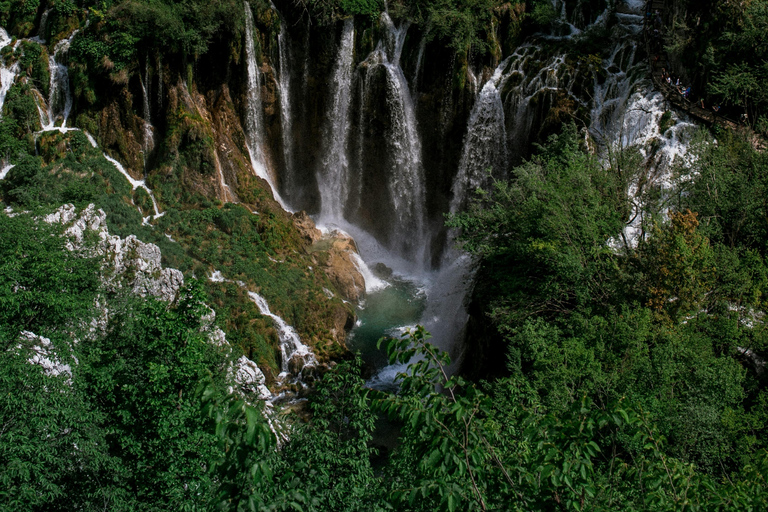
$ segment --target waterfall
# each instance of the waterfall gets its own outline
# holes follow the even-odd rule
[[[154,214],[152,217],[155,219],[160,217],[164,214],[159,211],[157,203],[153,194],[152,190],[147,187],[144,180],[137,180],[131,176],[119,162],[105,153],[103,153],[104,158],[108,160],[129,182],[131,185],[133,190],[140,188],[144,189],[148,194],[153,204]],[[93,145],[96,142],[90,136],[89,139]],[[145,218],[145,224],[149,219]]]
[[[426,31],[422,37],[419,47],[415,68],[412,80],[412,88],[415,93],[418,89],[418,82],[422,67],[423,59],[426,47],[428,33]]]
[[[0,169],[0,180],[4,180],[8,173],[15,165],[13,164],[10,164],[6,165]]]
[[[331,82],[331,92],[332,102],[329,108],[326,127],[324,134],[326,142],[324,146],[322,168],[318,175],[318,181],[321,200],[321,216],[331,220],[339,220],[343,218],[345,205],[349,194],[349,167],[347,151],[348,150],[350,93],[353,75],[354,35],[355,35],[353,18],[348,18],[344,23],[339,51]]]
[[[281,375],[284,379],[289,373],[289,364],[291,360],[295,358],[301,360],[301,368],[318,365],[317,360],[312,350],[301,342],[297,332],[280,317],[272,313],[265,299],[256,293],[248,291],[248,294],[250,298],[257,306],[261,314],[272,319],[279,338],[281,354]]]
[[[590,113],[591,117],[590,128],[591,132],[596,139],[603,141],[606,136],[610,136],[611,129],[621,124],[621,118],[624,114],[626,105],[635,81],[631,77],[628,68],[635,63],[636,43],[632,41],[616,46],[609,57],[603,63],[604,70],[615,69],[614,73],[609,73],[602,84],[595,78],[593,106]]]
[[[293,138],[291,105],[290,101],[291,97],[291,83],[290,68],[291,60],[289,42],[285,21],[281,19],[280,31],[278,37],[279,68],[278,83],[280,94],[280,103],[282,135],[285,172],[286,177],[292,176],[293,166]]]
[[[161,110],[163,106],[163,70],[161,58],[158,54],[157,61],[157,105],[159,110]]]
[[[268,168],[264,145],[266,140],[264,129],[264,123],[262,111],[261,90],[261,75],[257,61],[254,40],[254,21],[250,6],[247,1],[243,1],[246,19],[245,32],[245,42],[247,65],[247,106],[245,114],[245,125],[246,143],[252,166],[257,176],[267,181],[270,186],[274,197],[284,209],[288,209],[278,192],[276,180]]]
[[[401,256],[406,257],[420,266],[425,265],[429,252],[429,239],[425,230],[426,200],[425,179],[422,161],[420,136],[418,131],[414,105],[406,79],[399,63],[409,24],[404,22],[398,29],[388,15],[385,11],[381,16],[380,23],[384,33],[375,50],[366,59],[362,67],[365,74],[360,108],[365,109],[372,102],[371,91],[373,79],[384,80],[384,93],[389,122],[384,137],[386,160],[381,169],[391,204],[378,215],[378,222],[384,221],[388,246]],[[361,117],[359,149],[363,147],[367,120]],[[360,153],[360,165],[363,183],[366,178],[367,167],[363,159],[366,155]]]
[[[47,22],[51,8],[47,8],[43,13],[41,17],[38,33],[38,39],[42,41],[46,41],[46,32]]]
[[[214,156],[214,162],[219,178],[220,184],[222,191],[224,201],[237,202],[237,199],[226,182],[224,176],[223,171],[218,154],[218,152],[215,148],[213,152]]]
[[[387,143],[390,148],[393,161],[388,182],[388,186],[392,197],[396,217],[394,221],[393,232],[397,237],[402,250],[413,254],[414,249],[419,252],[418,259],[424,258],[427,252],[424,229],[424,209],[426,201],[426,193],[424,183],[424,172],[421,161],[421,145],[416,123],[414,108],[402,70],[396,65],[385,63],[387,74],[387,99],[392,115],[392,124]]]
[[[68,70],[67,66],[57,61],[65,56],[69,49],[70,44],[72,40],[79,31],[75,29],[69,37],[58,42],[49,58],[50,80],[47,115],[47,120],[44,121],[41,115],[41,124],[44,131],[50,131],[56,129],[56,122],[61,119],[60,129],[66,130],[66,125],[72,106],[73,102],[69,84]]]
[[[18,62],[14,62],[11,66],[6,66],[5,61],[0,62],[0,118],[2,118],[2,112],[5,98],[7,94],[14,82],[18,71]],[[1,49],[11,44],[11,39],[3,28],[0,28],[0,49]]]
[[[508,57],[496,69],[491,79],[483,86],[470,115],[457,174],[452,185],[453,198],[449,210],[454,214],[466,204],[467,195],[479,187],[487,187],[489,179],[489,171],[493,172],[495,177],[501,178],[505,176],[508,164],[507,157],[505,120],[503,104],[497,87],[510,58]]]
[[[143,145],[145,162],[146,160],[146,153],[151,152],[154,147],[154,128],[151,121],[151,112],[149,96],[150,83],[150,75],[149,60],[147,57],[145,65],[145,72],[143,80],[140,78],[143,96],[144,138]]]

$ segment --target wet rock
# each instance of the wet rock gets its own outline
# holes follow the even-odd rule
[[[386,279],[391,278],[393,274],[393,270],[383,263],[379,262],[373,265],[372,270],[375,276],[381,279]]]
[[[322,268],[342,298],[350,302],[359,302],[365,298],[365,281],[352,255],[357,253],[357,248],[353,239],[347,235],[339,232],[334,232],[313,245],[314,250],[324,251],[323,257],[318,259],[325,264]]]
[[[300,211],[293,214],[293,220],[294,224],[306,242],[312,244],[318,242],[322,239],[322,234],[320,230],[316,228],[316,225],[309,215],[304,211]]]

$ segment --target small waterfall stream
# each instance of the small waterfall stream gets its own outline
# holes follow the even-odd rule
[[[49,58],[50,80],[48,106],[45,119],[41,116],[41,124],[44,131],[50,131],[56,128],[59,121],[61,130],[66,131],[68,118],[71,111],[73,102],[69,82],[68,69],[66,65],[57,61],[65,58],[72,40],[79,31],[75,29],[69,37],[58,42]]]
[[[144,127],[143,125],[144,137],[143,145],[145,165],[146,167],[146,154],[150,152],[154,149],[154,128],[151,119],[150,92],[150,88],[151,84],[150,77],[149,59],[146,58],[144,78],[140,80],[142,91]]]
[[[0,118],[2,118],[2,112],[6,95],[13,84],[18,73],[18,62],[14,62],[11,66],[6,66],[4,59],[0,63]],[[0,28],[0,49],[1,49],[11,44],[11,39],[3,28]]]
[[[254,292],[248,292],[249,297],[257,306],[262,315],[268,316],[272,319],[280,341],[281,359],[281,367],[282,371],[279,377],[284,380],[291,372],[291,361],[294,360],[297,367],[301,369],[308,367],[317,366],[317,361],[315,355],[309,347],[302,343],[296,331],[281,318],[271,312],[265,299]]]
[[[503,178],[506,174],[508,162],[507,158],[505,116],[501,96],[497,88],[501,80],[503,72],[511,57],[507,57],[496,69],[491,79],[483,86],[470,115],[461,158],[456,176],[452,188],[453,197],[450,206],[450,213],[456,213],[466,205],[467,195],[479,187],[487,188],[489,177]]]
[[[293,125],[291,105],[291,59],[290,42],[286,26],[286,21],[281,18],[280,31],[278,37],[278,52],[279,56],[278,79],[278,84],[280,95],[280,103],[283,151],[285,170],[285,176],[289,177],[293,175],[294,159],[293,155],[294,151],[293,142]],[[277,13],[277,8],[272,7]]]

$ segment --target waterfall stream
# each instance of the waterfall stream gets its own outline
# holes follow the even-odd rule
[[[452,189],[453,196],[450,207],[451,213],[456,213],[466,204],[467,194],[479,187],[487,188],[489,177],[503,178],[506,174],[507,162],[505,115],[500,93],[497,88],[510,58],[508,57],[498,66],[490,80],[483,86],[470,115],[461,158]]]
[[[151,119],[150,92],[150,76],[149,59],[147,58],[145,65],[145,72],[143,80],[140,81],[142,90],[143,109],[144,127],[143,125],[144,137],[143,145],[145,164],[146,167],[146,153],[151,152],[155,145],[154,138],[154,128]]]
[[[670,186],[669,170],[673,162],[685,157],[691,122],[681,115],[672,115],[672,126],[660,134],[659,119],[666,109],[664,98],[647,81],[647,63],[638,39],[643,28],[645,3],[640,0],[611,1],[604,12],[585,14],[566,9],[565,0],[551,0],[558,18],[546,33],[533,35],[491,70],[471,55],[466,64],[466,91],[453,86],[453,77],[462,64],[446,59],[445,85],[435,87],[423,74],[436,68],[429,55],[433,46],[420,28],[381,13],[378,31],[356,31],[354,18],[344,20],[324,57],[326,65],[315,60],[309,30],[292,42],[290,27],[273,5],[281,23],[269,53],[270,38],[257,33],[250,4],[245,0],[245,144],[255,174],[268,182],[277,201],[286,207],[277,190],[299,203],[296,208],[315,209],[318,228],[343,230],[353,237],[362,257],[354,262],[365,278],[367,298],[359,307],[360,322],[351,335],[351,349],[359,348],[382,336],[421,322],[433,333],[435,343],[460,360],[462,335],[467,318],[465,303],[471,284],[473,261],[452,248],[452,235],[439,228],[443,213],[463,210],[475,189],[489,187],[492,178],[502,179],[529,153],[530,143],[549,134],[542,127],[562,104],[585,120],[589,136],[603,150],[638,145],[654,182],[662,188]],[[74,34],[57,44],[50,58],[50,95],[39,100],[42,129],[66,131],[72,103],[65,55]],[[312,366],[318,361],[289,325],[272,313],[261,295],[248,293],[261,312],[273,320],[280,339],[283,379],[288,375],[290,360],[300,358],[303,366]],[[144,151],[151,151],[154,136],[151,121],[153,93],[157,96],[155,106],[162,107],[163,68],[158,60],[156,75],[151,76],[148,62],[140,80],[145,133]],[[596,30],[611,30],[611,46],[594,65],[568,57],[568,46]],[[434,152],[427,134],[445,142],[462,141],[454,159],[436,173],[429,165]],[[133,186],[148,191],[156,217],[162,214],[146,181],[134,179],[116,160],[104,155]],[[19,66],[4,66],[0,67],[0,110]],[[639,203],[624,236],[630,241],[642,231],[643,209]],[[279,105],[270,102],[262,81],[273,65]],[[376,383],[390,384],[396,370],[378,360]],[[328,70],[327,85],[310,90],[310,74],[317,69]],[[236,200],[225,180],[217,154],[218,181],[226,198]],[[12,42],[5,31],[0,30],[0,48]],[[328,97],[318,102],[324,112],[312,111],[318,93]],[[280,132],[274,130],[272,112],[279,116]],[[293,188],[313,188],[308,194],[294,193]],[[418,126],[433,118],[439,127]],[[459,119],[465,130],[450,128]],[[444,248],[436,241],[440,235],[447,240]],[[640,195],[639,183],[628,192]],[[265,41],[257,53],[257,37]],[[432,117],[424,116],[429,108],[437,113]],[[445,196],[433,202],[432,193]],[[358,55],[360,47],[371,53]]]
[[[65,58],[72,40],[79,31],[75,29],[69,37],[58,42],[49,58],[50,82],[49,89],[48,106],[45,120],[41,114],[41,124],[44,131],[50,131],[55,128],[60,119],[59,127],[65,132],[67,128],[67,121],[73,105],[69,82],[68,70],[67,66],[57,61]]]
[[[280,105],[282,129],[282,137],[285,171],[285,176],[289,177],[293,175],[293,155],[294,151],[293,142],[293,125],[291,105],[291,59],[290,42],[286,26],[286,21],[281,18],[280,31],[278,35],[278,52],[279,56],[278,81],[280,96]],[[272,7],[277,13],[277,8]],[[289,186],[294,184],[288,183]]]
[[[291,372],[291,360],[301,360],[294,363],[301,369],[317,365],[317,361],[315,355],[309,347],[301,342],[299,337],[295,330],[280,317],[271,312],[265,299],[259,295],[253,292],[248,292],[249,297],[257,306],[262,315],[268,316],[272,319],[280,341],[281,361],[281,367],[282,371],[279,377],[284,380]]]
[[[317,173],[321,199],[321,217],[327,221],[337,221],[342,219],[349,193],[349,164],[347,156],[349,129],[349,112],[353,74],[354,38],[355,34],[353,18],[345,20],[339,50],[331,81],[331,92],[332,102],[329,107],[326,126],[324,133],[326,143],[324,147],[322,169]]]
[[[18,73],[18,62],[14,62],[11,66],[6,66],[4,59],[0,63],[0,118],[2,118],[2,113],[5,97],[13,84]],[[0,49],[1,49],[11,44],[11,39],[3,28],[0,28]]]
[[[245,20],[245,44],[247,64],[247,106],[245,114],[245,125],[246,143],[253,169],[257,176],[267,181],[273,193],[274,198],[279,202],[284,209],[289,210],[278,192],[277,181],[272,171],[269,167],[265,150],[266,137],[264,131],[264,123],[261,96],[261,74],[256,58],[256,53],[254,41],[254,25],[253,14],[248,2],[244,0]]]

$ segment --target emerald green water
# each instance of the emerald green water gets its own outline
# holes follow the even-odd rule
[[[412,282],[394,277],[387,280],[389,287],[368,293],[364,305],[358,308],[358,321],[349,338],[349,347],[353,352],[359,351],[365,363],[377,371],[389,363],[384,349],[380,350],[376,348],[377,341],[383,336],[399,336],[408,326],[413,326],[419,322],[426,306],[426,293]]]

